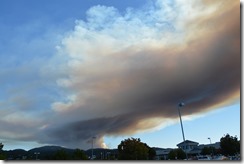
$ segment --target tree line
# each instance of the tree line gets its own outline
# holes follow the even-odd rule
[[[121,142],[118,146],[118,159],[123,160],[151,160],[155,158],[156,154],[155,149],[151,148],[146,144],[140,141],[140,139],[133,138],[129,138],[122,141]],[[220,149],[217,149],[213,147],[204,147],[201,151],[200,155],[212,155],[221,154],[227,156],[233,156],[237,154],[240,154],[240,141],[236,136],[234,137],[227,134],[220,138]],[[182,149],[178,148],[179,149],[174,149],[170,151],[168,155],[168,159],[174,160],[177,159],[186,159],[186,155],[184,151]]]
[[[203,155],[212,155],[212,156],[220,154],[227,156],[233,156],[239,154],[240,154],[240,140],[235,136],[236,137],[230,136],[227,132],[227,134],[220,138],[220,147],[219,149],[215,149],[217,148],[211,146],[209,147],[207,146],[203,147],[200,154]],[[170,151],[170,153],[168,155],[168,159],[172,160],[179,159],[186,159],[186,155],[184,151],[181,149],[177,149]]]
[[[141,141],[140,138],[127,138],[129,139],[122,140],[120,144],[118,145],[117,149],[117,153],[116,155],[105,158],[104,159],[111,160],[115,159],[122,160],[151,160],[155,159],[156,153],[155,149],[149,146]],[[240,155],[240,141],[236,136],[234,137],[227,134],[220,138],[220,149],[217,149],[213,147],[205,147],[201,150],[201,154],[204,155],[210,155],[221,154],[226,156],[230,156],[235,155],[239,153]],[[42,159],[49,160],[88,160],[89,156],[83,150],[79,149],[75,149],[74,151],[68,152],[68,151],[64,149],[60,149],[53,153],[49,153],[43,157],[42,158]],[[169,153],[167,158],[173,160],[178,159],[185,159],[186,155],[184,151],[183,150],[178,148],[179,149],[172,149]],[[0,143],[0,159],[3,160],[7,158],[6,155],[2,149],[4,145]],[[35,157],[27,157],[26,160],[31,159],[35,159]],[[98,160],[103,158],[98,158],[98,157],[94,160]]]

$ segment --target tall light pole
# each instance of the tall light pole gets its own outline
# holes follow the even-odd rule
[[[184,131],[181,117],[180,107],[183,107],[185,104],[182,102],[178,104],[178,110],[180,121],[182,133],[184,143],[186,143],[185,140]],[[186,157],[188,161],[188,159],[187,152],[185,150]]]
[[[93,141],[96,137],[93,136],[92,139],[92,155],[91,159],[93,160]]]
[[[210,140],[210,144],[212,144],[210,136],[208,139]]]
[[[211,141],[211,138],[209,136],[208,138],[210,141],[210,148],[212,143]],[[213,152],[213,147],[212,150],[212,157],[214,155]]]
[[[38,160],[38,154],[39,156],[40,152],[34,152],[34,153],[36,156],[36,160]]]

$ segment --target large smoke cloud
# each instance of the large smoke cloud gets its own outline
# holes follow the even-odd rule
[[[91,8],[87,11],[87,20],[78,20],[74,29],[65,36],[58,48],[58,58],[62,58],[62,65],[58,65],[64,70],[64,78],[57,78],[57,85],[62,89],[63,99],[52,102],[50,111],[43,113],[44,118],[39,124],[40,128],[32,133],[28,139],[38,137],[38,141],[42,143],[58,144],[70,147],[80,146],[84,149],[89,148],[91,137],[96,136],[96,146],[102,146],[104,135],[124,135],[152,129],[160,125],[167,124],[167,120],[177,118],[177,104],[182,100],[188,105],[181,113],[186,116],[191,116],[234,103],[240,99],[240,2],[226,1],[215,2],[209,1],[194,1],[194,3],[176,1],[174,5],[159,0],[155,3],[140,10],[129,8],[122,14],[116,8],[98,5]],[[58,66],[52,60],[50,68],[54,68]]]

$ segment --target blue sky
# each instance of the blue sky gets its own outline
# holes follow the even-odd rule
[[[212,143],[219,142],[221,137],[228,133],[233,136],[237,136],[239,140],[240,138],[240,126],[240,105],[233,105],[233,106],[222,108],[204,115],[191,121],[187,121],[183,120],[184,133],[186,139],[198,142],[200,144],[209,144],[210,142],[208,138],[210,137]],[[107,141],[108,145],[112,147],[115,147],[123,140],[130,137],[139,138],[144,142],[153,147],[172,148],[176,148],[178,143],[183,142],[180,124],[177,123],[158,130],[154,132],[147,132],[135,135],[129,136],[131,135],[120,137],[109,137],[104,141]],[[229,120],[227,125],[225,122]]]
[[[0,0],[0,83],[0,113],[2,117],[0,121],[0,142],[4,143],[4,149],[13,149],[17,148],[30,149],[37,146],[48,145],[57,145],[75,148],[79,144],[81,149],[89,149],[91,137],[96,136],[95,147],[103,147],[116,148],[120,141],[129,137],[138,137],[150,146],[157,147],[175,147],[182,139],[177,109],[177,104],[182,101],[187,105],[182,108],[183,122],[186,138],[203,144],[209,143],[208,136],[215,143],[226,133],[240,138],[240,27],[239,2],[227,1],[211,1],[203,0],[189,1],[145,0],[121,1],[107,0],[103,1],[93,0],[80,1],[56,0],[49,1],[13,0]]]

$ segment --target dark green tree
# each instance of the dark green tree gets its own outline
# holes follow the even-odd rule
[[[216,154],[216,149],[213,147],[205,147],[201,150],[201,154],[204,155],[212,155]]]
[[[0,144],[0,160],[5,160],[6,158],[6,156],[2,149],[4,145],[1,143]]]
[[[182,159],[180,160],[185,159],[186,159],[186,155],[184,151],[183,150],[178,148],[178,149],[171,150],[168,155],[168,159],[173,160],[177,160]]]
[[[0,150],[1,152],[4,145],[1,143],[0,144]]]
[[[227,156],[230,155],[234,155],[238,153],[240,153],[240,140],[238,141],[237,137],[229,136],[231,135],[227,134],[221,138],[220,141],[220,145],[222,153],[222,154]]]
[[[149,160],[153,160],[154,159],[156,155],[156,151],[152,148],[148,147],[149,149],[148,153],[149,157]]]
[[[139,138],[130,138],[123,140],[118,146],[118,158],[121,160],[145,160],[149,159],[149,145],[148,147],[145,143],[141,142]]]
[[[77,149],[73,152],[72,159],[75,160],[88,160],[88,158],[86,154],[85,154],[83,150]]]
[[[54,155],[54,159],[57,160],[70,160],[70,158],[66,151],[62,149],[60,150],[58,150]]]
[[[171,150],[168,155],[168,159],[173,160],[175,160],[177,155],[176,154],[175,150]]]

